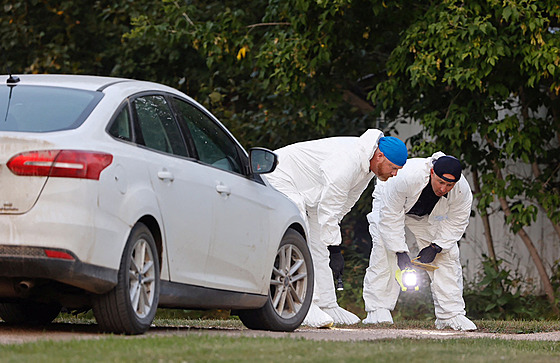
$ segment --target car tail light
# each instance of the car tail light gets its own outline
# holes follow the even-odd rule
[[[16,155],[8,161],[7,166],[14,174],[22,176],[41,176],[56,177],[77,178],[99,180],[99,175],[105,168],[111,164],[113,156],[107,153],[75,150],[43,150],[26,152]]]

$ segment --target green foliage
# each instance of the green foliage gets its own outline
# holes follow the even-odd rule
[[[515,232],[535,221],[538,210],[532,203],[543,206],[554,223],[558,223],[560,180],[558,169],[560,153],[558,142],[560,124],[558,95],[560,90],[560,61],[559,4],[547,1],[473,1],[467,2],[448,0],[433,5],[406,30],[387,63],[388,79],[378,85],[371,95],[372,100],[390,115],[404,114],[419,119],[424,127],[424,138],[432,136],[437,147],[462,159],[471,168],[477,169],[483,180],[482,192],[477,196],[479,201],[478,208],[483,214],[496,198],[506,198],[513,212],[507,221]],[[537,173],[528,173],[517,167],[514,171],[508,167],[520,163],[533,163]],[[495,172],[498,168],[504,171],[505,177]]]
[[[495,319],[506,320],[521,319],[538,320],[552,317],[548,304],[544,298],[535,296],[531,294],[522,294],[520,288],[524,279],[517,277],[513,277],[511,272],[502,267],[503,260],[494,261],[486,256],[482,264],[483,269],[481,279],[476,284],[465,287],[464,297],[466,304],[468,316],[477,319]]]
[[[460,158],[469,169],[478,172],[481,190],[476,195],[478,211],[483,214],[496,209],[497,201],[505,214],[507,226],[515,233],[532,224],[543,211],[556,226],[560,221],[560,98],[560,4],[547,0],[475,0],[471,1],[445,0],[431,3],[424,14],[417,17],[403,33],[387,62],[387,79],[377,85],[370,95],[372,102],[390,118],[409,117],[419,120],[424,128],[419,138],[432,141],[435,148]],[[539,269],[549,300],[553,299],[548,278],[543,269]],[[504,294],[492,300],[498,304],[508,302],[507,289]],[[532,254],[535,263],[540,264],[539,256]],[[420,153],[426,153],[426,149],[419,148]],[[420,145],[432,149],[429,144]]]
[[[41,0],[21,1],[3,0],[0,9],[0,43],[2,50],[2,58],[4,66],[14,73],[69,73],[106,75],[110,74],[121,46],[120,37],[129,27],[129,15],[149,1],[131,1],[121,0],[116,3],[102,0],[93,2],[84,0],[70,1]]]
[[[376,119],[371,105],[366,100],[367,89],[379,78],[389,51],[398,38],[399,26],[410,18],[411,8],[404,9],[404,4],[386,6],[374,1],[361,0],[317,1],[308,0],[270,1],[262,0],[252,2],[250,7],[239,1],[193,1],[185,2],[163,1],[157,10],[134,19],[134,28],[126,35],[127,57],[136,59],[118,67],[118,71],[128,76],[143,68],[158,69],[157,79],[186,91],[211,109],[247,146],[264,145],[274,149],[293,142],[334,135],[358,134],[375,125]],[[142,45],[147,45],[154,50],[147,58],[135,57]],[[186,55],[171,59],[165,56],[173,50]],[[165,62],[167,69],[160,67],[162,57],[166,57]],[[399,18],[388,14],[403,14]],[[175,68],[183,72],[168,72]]]

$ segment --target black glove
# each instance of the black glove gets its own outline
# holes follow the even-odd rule
[[[412,266],[410,258],[406,252],[397,252],[397,262],[400,269],[403,270],[408,267],[412,267]]]
[[[431,243],[430,245],[424,248],[419,252],[418,257],[419,257],[418,261],[422,263],[432,263],[435,258],[437,253],[441,252],[442,248],[436,244],[435,243]]]
[[[342,276],[344,268],[344,259],[342,255],[340,246],[327,246],[330,253],[330,259],[329,266],[333,272],[335,281]]]

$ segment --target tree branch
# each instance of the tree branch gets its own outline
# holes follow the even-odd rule
[[[287,25],[291,25],[291,23],[289,22],[270,22],[266,23],[261,23],[249,25],[248,24],[247,28],[252,28],[264,26],[268,26]]]
[[[488,213],[481,216],[485,233],[485,237],[487,244],[488,254],[494,265],[494,269],[498,272],[498,267],[496,263],[496,256],[493,241],[490,224],[489,220]],[[480,194],[481,190],[480,185],[478,171],[474,166],[472,170],[473,178],[474,190],[476,194]]]
[[[194,23],[184,11],[182,14],[190,25],[194,26]],[[175,6],[179,9],[180,9],[180,7],[178,3],[176,2],[178,1],[174,1]]]

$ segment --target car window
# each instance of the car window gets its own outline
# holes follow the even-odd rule
[[[128,107],[125,107],[118,115],[115,119],[111,125],[109,129],[109,134],[117,138],[130,141],[132,140],[132,136],[131,132],[130,123],[129,112]]]
[[[180,122],[184,122],[191,134],[200,161],[218,168],[242,174],[242,165],[238,150],[237,145],[217,123],[200,110],[191,104],[178,99],[174,99],[174,103],[181,116]]]
[[[181,133],[178,126],[173,117],[170,109],[164,97],[159,95],[153,95],[151,96],[144,96],[136,98],[133,102],[143,140],[143,144],[147,147],[156,150],[177,155],[188,156],[185,144]]]
[[[101,92],[88,91],[59,87],[17,85],[9,87],[0,87],[0,131],[41,132],[49,132],[72,129],[76,128],[82,124],[103,96]]]

